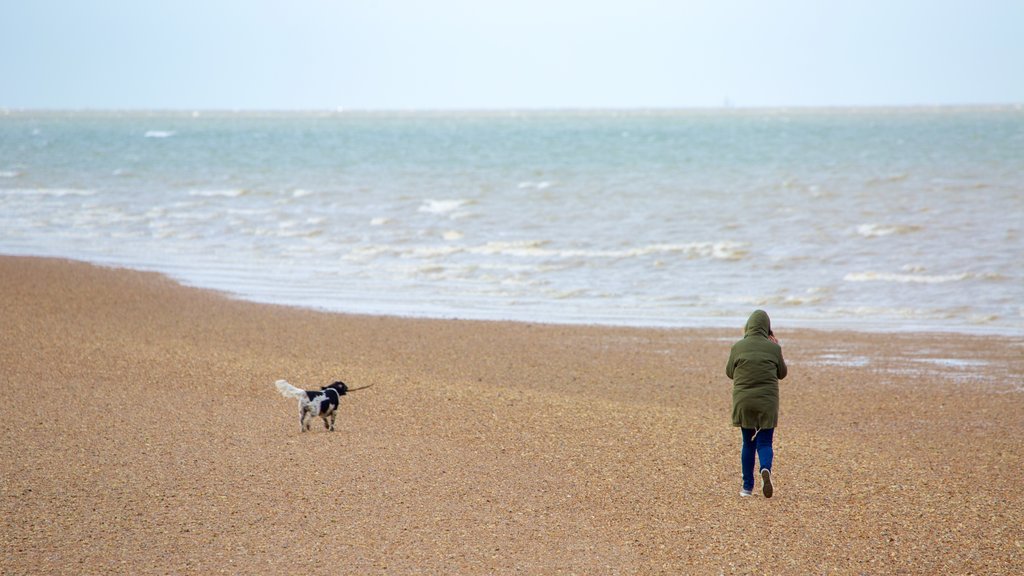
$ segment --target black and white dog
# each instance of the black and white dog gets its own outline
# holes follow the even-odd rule
[[[325,427],[328,431],[334,431],[335,420],[340,401],[340,397],[347,394],[350,390],[344,382],[337,381],[318,390],[304,390],[291,385],[285,380],[278,380],[275,384],[279,392],[286,397],[296,398],[299,402],[301,431],[305,432],[310,430],[312,419],[318,416],[323,419]],[[366,385],[352,390],[359,390],[370,387]]]

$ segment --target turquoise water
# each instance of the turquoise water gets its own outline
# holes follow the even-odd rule
[[[243,298],[339,311],[421,316],[657,326],[736,326],[755,307],[767,308],[778,324],[831,328],[1024,333],[1024,111],[1016,108],[980,109],[753,110],[626,112],[361,113],[81,113],[0,111],[0,253],[67,257],[167,273],[185,283],[229,292]]]

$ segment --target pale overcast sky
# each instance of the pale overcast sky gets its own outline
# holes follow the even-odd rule
[[[713,107],[729,102],[738,106],[817,106],[1024,103],[1024,0],[694,0],[563,0],[280,0],[0,0],[0,108],[296,109],[440,109]]]

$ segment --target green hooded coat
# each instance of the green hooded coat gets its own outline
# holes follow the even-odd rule
[[[786,377],[787,369],[780,346],[769,339],[771,329],[769,315],[760,309],[751,314],[746,324],[744,338],[733,345],[726,368],[726,374],[733,382],[733,401],[732,422],[734,426],[752,429],[776,428],[779,406],[779,380]]]

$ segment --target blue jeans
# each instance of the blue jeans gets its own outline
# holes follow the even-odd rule
[[[755,429],[741,428],[742,439],[741,462],[742,468],[743,486],[744,490],[754,490],[754,475],[755,453],[762,469],[771,469],[773,457],[773,450],[772,445],[774,428],[757,430],[755,435]]]

